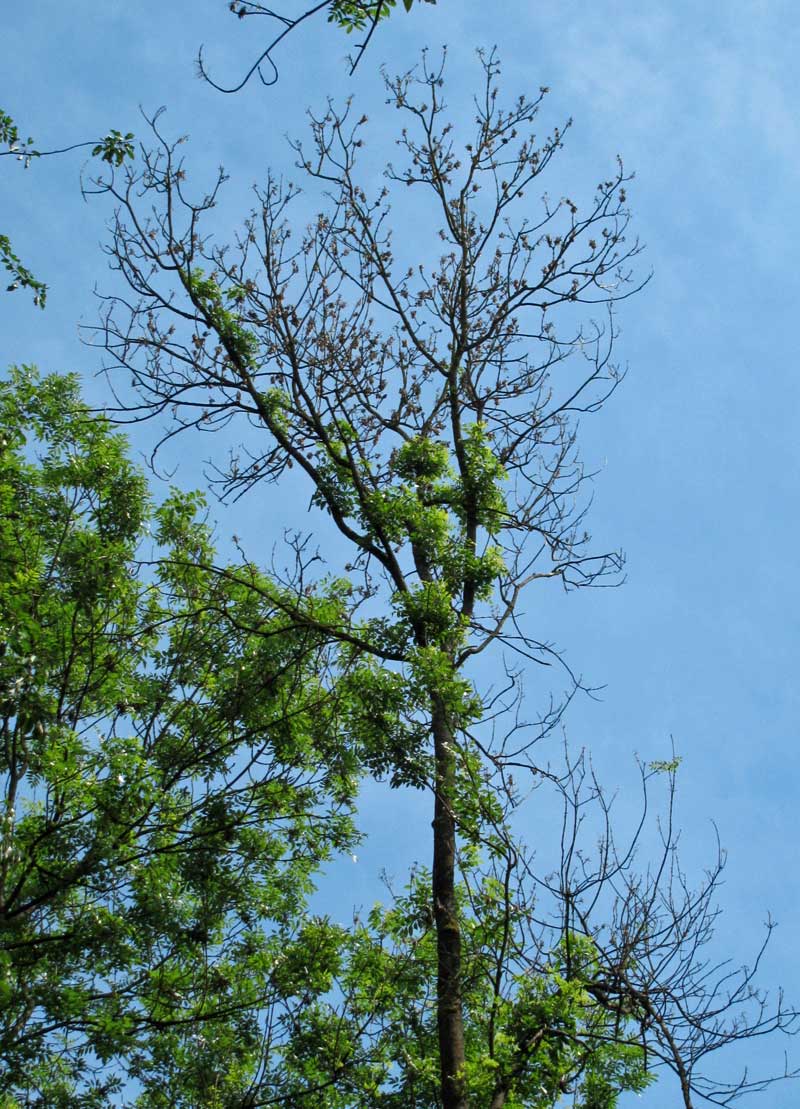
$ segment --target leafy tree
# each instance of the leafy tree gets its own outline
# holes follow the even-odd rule
[[[107,184],[116,206],[111,254],[135,297],[110,301],[99,334],[108,353],[133,381],[132,418],[168,416],[167,437],[194,428],[211,431],[241,417],[252,429],[228,466],[216,458],[221,492],[236,497],[281,479],[291,465],[303,475],[314,501],[348,545],[349,602],[341,621],[324,624],[346,673],[344,709],[367,767],[396,787],[429,790],[433,809],[430,873],[419,873],[398,902],[347,937],[334,993],[302,1009],[285,1044],[270,1045],[252,1102],[455,1109],[552,1106],[569,1094],[582,1109],[612,1109],[622,1091],[643,1089],[656,1065],[673,1069],[687,1109],[700,1097],[722,1105],[758,1082],[718,1083],[702,1071],[708,1055],[732,1041],[790,1026],[795,1015],[780,1002],[770,1011],[753,986],[752,970],[713,973],[701,952],[711,935],[720,860],[697,892],[689,889],[675,862],[670,806],[660,857],[644,875],[634,872],[635,841],[616,851],[605,798],[579,759],[558,775],[535,758],[535,745],[559,723],[563,701],[527,724],[519,711],[521,665],[559,661],[522,618],[521,599],[537,583],[553,581],[568,589],[613,582],[622,562],[614,552],[593,552],[585,526],[584,474],[577,451],[577,415],[598,410],[622,379],[614,360],[615,304],[639,288],[631,273],[640,246],[629,237],[628,178],[619,162],[585,202],[545,192],[540,207],[532,202],[564,141],[566,126],[537,141],[534,130],[545,91],[499,106],[497,60],[489,55],[470,139],[459,138],[444,116],[442,68],[429,64],[387,83],[391,99],[407,121],[398,141],[404,163],[388,165],[383,182],[362,185],[356,167],[368,120],[332,110],[312,121],[312,150],[294,145],[300,170],[328,193],[327,207],[298,239],[288,217],[299,189],[270,178],[234,248],[204,237],[203,218],[216,202],[216,188],[193,204],[176,147],[162,138],[139,172]],[[515,805],[535,785],[556,790],[564,821],[553,829],[561,854],[543,871],[513,834]],[[392,237],[391,220],[412,195],[415,221],[429,218],[439,260],[413,258]],[[519,658],[503,693],[479,687],[480,663],[498,648]],[[323,631],[319,617],[299,586],[290,612],[297,625]],[[590,802],[599,816],[599,850],[586,852],[580,825]],[[642,774],[674,780],[674,765],[665,761]],[[568,673],[567,699],[580,685]]]
[[[103,139],[77,143],[60,149],[41,151],[35,148],[33,137],[22,138],[17,125],[9,114],[0,109],[0,157],[13,157],[28,169],[33,159],[69,152],[76,149],[91,147],[91,153],[113,166],[120,167],[125,159],[134,157],[133,133],[122,134],[113,129]],[[46,303],[47,285],[39,280],[22,262],[13,249],[9,236],[0,233],[0,262],[5,268],[11,279],[6,291],[12,292],[19,288],[29,288],[32,292],[35,305],[44,308]]]
[[[106,1106],[125,1083],[125,1105],[232,1107],[248,1087],[261,1052],[264,1028],[287,1022],[305,997],[325,989],[331,973],[331,946],[312,941],[325,927],[306,914],[306,900],[320,862],[355,842],[351,815],[355,762],[327,681],[330,653],[319,635],[289,616],[280,591],[252,565],[241,564],[211,576],[200,567],[213,559],[210,531],[200,516],[202,497],[174,492],[157,508],[150,501],[143,476],[128,460],[125,440],[81,403],[75,379],[14,370],[0,387],[0,778],[0,1102],[4,1106]],[[324,626],[337,621],[343,600],[334,584],[305,601]],[[149,546],[160,558],[154,567],[140,561]]]

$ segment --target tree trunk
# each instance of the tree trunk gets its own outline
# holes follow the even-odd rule
[[[461,937],[455,897],[455,872],[456,834],[452,806],[455,769],[455,759],[452,730],[443,704],[439,698],[434,697],[432,707],[432,726],[435,762],[435,811],[433,825],[432,895],[437,938],[438,975],[437,980],[437,1015],[442,1105],[444,1109],[468,1109],[463,1078],[465,1055],[461,987]]]

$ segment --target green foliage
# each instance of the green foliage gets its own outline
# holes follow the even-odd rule
[[[134,136],[131,131],[123,135],[118,131],[112,129],[106,136],[93,146],[91,154],[99,157],[113,167],[119,168],[126,159],[134,159],[135,151],[133,143]]]
[[[442,582],[426,581],[403,592],[395,594],[394,603],[412,628],[420,630],[420,637],[425,644],[432,645],[438,644],[444,646],[458,643],[459,618],[453,607],[451,592]]]
[[[247,368],[254,365],[260,342],[255,334],[243,326],[239,315],[224,304],[226,300],[235,309],[241,302],[244,291],[237,286],[222,292],[213,273],[207,277],[201,269],[181,270],[181,277],[194,302],[206,317],[208,323],[215,331],[226,348],[229,357],[239,359]]]
[[[349,33],[355,30],[360,31],[372,24],[376,19],[381,20],[389,17],[396,6],[397,0],[332,0],[329,11],[328,21],[334,23],[343,28]],[[414,0],[402,0],[403,6],[407,13],[411,10]],[[425,2],[435,4],[437,0],[425,0]]]
[[[47,286],[38,280],[34,275],[21,261],[19,257],[14,251],[8,237],[0,233],[0,262],[12,278],[5,291],[12,292],[19,288],[30,288],[33,292],[34,304],[41,308],[45,307],[47,292]]]
[[[465,517],[470,510],[474,512],[477,523],[491,534],[496,533],[507,514],[505,501],[499,483],[508,477],[493,448],[484,424],[477,422],[467,427],[464,439],[465,474],[455,500],[461,515]]]
[[[25,158],[27,149],[31,147],[34,140],[29,136],[26,140],[21,139],[18,126],[9,114],[0,109],[0,146],[8,146],[8,153],[16,154],[20,158]]]
[[[346,519],[357,512],[358,498],[348,457],[348,443],[352,437],[351,429],[343,425],[332,425],[327,428],[326,450],[320,453],[317,466],[318,479],[312,498],[312,503],[339,514]]]
[[[251,566],[212,567],[214,554],[200,496],[176,493],[154,508],[143,477],[128,459],[125,439],[81,404],[75,379],[13,369],[0,389],[0,921],[0,1094],[8,1105],[102,1106],[128,1076],[138,1082],[140,1107],[235,1105],[259,1064],[264,1020],[277,1020],[309,993],[325,993],[335,969],[335,951],[304,914],[315,871],[323,860],[354,843],[351,811],[357,764],[327,679],[327,648],[319,638],[282,615],[279,589]],[[309,611],[330,623],[342,609],[335,593],[308,598]],[[160,556],[149,572],[139,558],[150,548]]]
[[[418,707],[410,697],[407,677],[401,672],[380,666],[367,656],[361,658],[344,679],[342,690],[349,693],[340,700],[345,709],[347,730],[359,739],[361,761],[379,780],[387,776],[394,788],[405,784],[422,789],[431,778],[431,761],[428,749],[428,730],[424,721],[416,717],[415,712]]]
[[[394,471],[401,477],[413,482],[432,482],[450,474],[450,453],[446,443],[435,441],[427,437],[415,437],[405,442],[397,451],[393,460]]]
[[[649,763],[649,770],[654,773],[658,773],[675,774],[681,763],[681,758],[677,756],[669,760],[656,760]]]
[[[24,265],[13,249],[10,240],[6,235],[0,234],[0,261],[12,279],[7,287],[7,291],[14,291],[18,288],[29,288],[33,291],[35,306],[45,307],[47,289],[46,285],[36,279],[30,270]],[[17,125],[7,113],[0,109],[0,147],[7,147],[6,154],[13,154],[28,166],[31,155],[27,152],[34,139],[30,137],[22,141]]]
[[[467,867],[466,882],[457,889],[464,953],[464,995],[467,1095],[472,1106],[487,1107],[499,1090],[505,1093],[503,1105],[512,1109],[552,1109],[567,1094],[580,1109],[615,1109],[622,1093],[643,1091],[652,1081],[641,1047],[635,1042],[635,1025],[604,1009],[590,992],[597,956],[589,938],[571,934],[543,961],[536,975],[505,968],[499,993],[495,976],[499,954],[508,943],[508,899],[503,883]],[[435,1002],[430,988],[437,974],[437,946],[430,900],[430,872],[421,868],[413,873],[409,886],[386,907],[377,905],[349,931],[341,931],[337,958],[338,998],[320,999],[300,1012],[291,1047],[280,1059],[282,1088],[299,1102],[303,1091],[321,1086],[314,1102],[325,1109],[431,1109],[440,1103]],[[343,1074],[341,1083],[330,1083],[328,1075]]]

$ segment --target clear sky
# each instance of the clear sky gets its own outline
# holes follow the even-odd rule
[[[800,599],[798,498],[800,386],[796,352],[800,274],[796,262],[800,184],[799,19],[796,5],[779,0],[690,3],[686,0],[532,3],[519,0],[445,0],[397,13],[377,37],[353,79],[343,62],[349,40],[318,22],[286,43],[278,86],[223,97],[196,79],[193,63],[201,41],[216,77],[236,80],[258,49],[259,23],[232,19],[223,0],[33,1],[6,5],[0,19],[0,104],[43,149],[100,136],[112,128],[144,134],[140,113],[166,105],[165,130],[192,136],[187,151],[191,176],[205,182],[220,162],[231,175],[218,226],[232,231],[249,206],[248,189],[270,167],[292,174],[284,135],[304,132],[303,109],[352,92],[372,120],[371,151],[391,157],[393,117],[385,115],[376,67],[409,68],[423,45],[450,47],[448,100],[456,114],[468,110],[476,46],[498,45],[508,97],[549,85],[548,124],[575,118],[556,176],[576,192],[589,192],[620,156],[636,176],[630,199],[653,279],[645,291],[621,307],[619,357],[630,366],[628,378],[603,413],[583,423],[583,455],[597,474],[590,523],[599,546],[625,550],[628,578],[621,589],[532,596],[526,610],[537,637],[554,641],[590,684],[606,686],[599,702],[576,702],[566,720],[572,746],[586,745],[608,786],[618,786],[623,820],[634,779],[633,752],[648,760],[680,753],[679,812],[685,868],[698,876],[714,854],[713,819],[729,855],[718,951],[745,960],[757,945],[768,910],[780,921],[762,975],[800,1005],[797,801],[800,794],[798,658]],[[82,201],[78,182],[84,156],[81,152],[36,162],[26,171],[10,159],[0,160],[0,225],[28,266],[52,287],[44,314],[22,293],[0,294],[1,363],[35,362],[44,370],[79,370],[95,402],[104,402],[100,353],[81,344],[77,324],[96,321],[94,291],[112,287],[102,250],[109,211],[100,200]],[[381,867],[400,876],[409,858],[426,856],[428,806],[375,788],[365,792],[363,815],[371,837],[356,862],[334,872],[340,902],[372,903]],[[283,522],[308,523],[287,511],[287,498],[268,492],[234,510],[216,509],[222,534],[241,533],[253,556],[270,551]],[[201,447],[184,453],[175,480],[188,487],[201,484]],[[758,1042],[746,1054],[753,1073],[782,1064],[780,1051]],[[775,1086],[760,1103],[778,1109],[797,1105],[799,1085]],[[666,1078],[642,1103],[664,1109],[677,1103]]]

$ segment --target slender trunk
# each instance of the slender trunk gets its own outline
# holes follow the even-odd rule
[[[437,1015],[442,1105],[444,1109],[468,1109],[463,1080],[465,1058],[461,986],[461,938],[455,896],[456,831],[452,808],[455,770],[455,760],[452,731],[442,701],[434,697],[432,708],[432,725],[435,761],[435,811],[433,823],[433,852],[432,891],[437,940],[438,975],[437,980]]]

